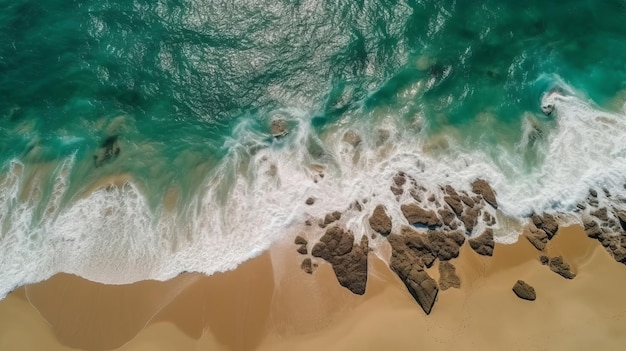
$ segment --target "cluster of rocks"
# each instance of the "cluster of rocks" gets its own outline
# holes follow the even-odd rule
[[[579,204],[578,209],[584,212],[582,216],[583,226],[587,235],[591,238],[599,241],[602,245],[613,257],[618,262],[626,265],[626,211],[620,209],[616,206],[609,208],[600,206],[598,198],[598,192],[592,189],[589,193],[587,200],[587,204]],[[607,189],[603,189],[604,197],[609,200],[612,196]],[[617,202],[620,203],[624,202],[624,200]]]

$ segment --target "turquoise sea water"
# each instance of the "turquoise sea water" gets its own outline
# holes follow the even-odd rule
[[[14,287],[64,271],[106,282],[125,282],[148,278],[165,279],[187,269],[209,273],[230,268],[263,250],[307,218],[347,207],[352,201],[381,195],[395,171],[409,172],[435,194],[440,183],[465,187],[478,176],[489,180],[498,192],[502,215],[520,219],[534,211],[570,211],[591,186],[621,192],[626,178],[626,122],[623,110],[626,92],[626,1],[291,1],[18,1],[4,2],[0,19],[0,296]],[[290,133],[277,140],[269,134],[272,119],[286,120]],[[362,141],[356,148],[341,140],[346,130],[359,134]],[[111,177],[132,181],[124,185],[94,191]],[[555,103],[555,112],[547,117],[541,111],[542,101]],[[303,207],[307,196],[321,198],[316,208]],[[504,233],[500,241],[514,240],[518,233]],[[351,224],[357,233],[364,231],[358,218]]]

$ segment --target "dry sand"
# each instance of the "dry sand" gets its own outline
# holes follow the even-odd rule
[[[431,315],[426,316],[384,262],[371,255],[368,286],[365,296],[356,296],[339,286],[329,265],[321,263],[313,275],[306,275],[299,267],[302,256],[295,254],[295,246],[289,241],[277,244],[268,252],[243,264],[234,271],[207,277],[197,274],[185,274],[167,282],[146,281],[124,286],[106,286],[62,273],[42,283],[18,289],[0,303],[0,350],[7,350],[253,350],[346,350],[417,349],[442,350],[622,350],[626,339],[626,299],[622,296],[626,286],[626,266],[615,262],[597,242],[587,238],[579,226],[562,229],[547,248],[549,256],[562,255],[579,275],[573,280],[563,278],[539,263],[539,254],[523,237],[514,245],[497,245],[493,258],[478,256],[465,244],[459,258],[452,261],[462,281],[461,289],[441,291]],[[536,288],[538,300],[530,302],[517,298],[510,289],[519,278]],[[428,271],[434,276],[438,275],[436,266]]]

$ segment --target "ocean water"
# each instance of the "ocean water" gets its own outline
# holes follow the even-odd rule
[[[0,296],[25,283],[40,281],[58,272],[73,273],[95,281],[117,284],[144,279],[168,279],[183,271],[213,272],[231,269],[299,229],[305,220],[347,208],[358,199],[365,209],[345,221],[358,237],[367,233],[367,215],[377,203],[397,203],[389,188],[393,175],[402,170],[440,198],[439,186],[449,184],[464,190],[478,177],[488,180],[498,194],[500,223],[522,221],[533,212],[571,212],[591,189],[607,189],[616,200],[626,197],[626,0],[589,1],[425,1],[201,0],[44,1],[17,0],[3,3],[0,22]],[[269,127],[276,118],[285,121],[290,133],[273,139]],[[520,231],[502,224],[496,240],[514,242]],[[361,141],[355,147],[343,139],[345,134],[358,135]],[[402,224],[400,210],[389,207],[396,225]],[[542,113],[541,105],[555,107],[550,116]],[[304,204],[310,195],[318,199],[313,207]]]

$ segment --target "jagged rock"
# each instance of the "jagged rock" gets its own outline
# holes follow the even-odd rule
[[[570,270],[570,266],[566,263],[564,262],[562,256],[558,256],[556,257],[550,258],[549,265],[550,269],[554,272],[568,279],[572,279],[577,275]]]
[[[528,233],[526,235],[527,240],[534,246],[537,250],[542,251],[544,250],[549,240],[547,235],[545,231],[541,229],[534,228],[530,228]]]
[[[442,261],[446,261],[458,257],[460,247],[465,242],[465,237],[460,231],[445,232],[441,231],[429,230],[427,233],[427,237],[430,249],[432,254]]]
[[[342,141],[343,141],[351,145],[355,148],[361,144],[362,140],[359,134],[354,131],[347,131],[343,136]]]
[[[410,224],[419,224],[431,227],[436,226],[442,226],[441,220],[437,216],[435,212],[431,210],[426,210],[422,208],[416,204],[406,204],[401,206],[401,210],[406,218]]]
[[[496,218],[489,213],[490,212],[485,211],[484,213],[483,211],[483,222],[487,225],[495,225],[496,223]]]
[[[486,228],[480,236],[468,240],[471,248],[476,252],[481,255],[486,256],[492,256],[493,254],[495,244],[494,240],[493,231],[491,228]]]
[[[488,203],[493,207],[497,209],[498,206],[495,193],[487,181],[479,178],[472,182],[472,192],[482,196],[484,200]]]
[[[586,218],[587,219],[583,219],[583,221],[584,229],[586,233],[590,238],[597,239],[602,235],[602,231],[598,223],[592,219]]]
[[[468,196],[464,194],[459,196],[461,197],[460,198],[463,203],[469,207],[472,208],[475,206],[475,202]]]
[[[403,188],[395,186],[391,186],[390,189],[393,194],[398,196],[403,194],[404,191]]]
[[[402,187],[406,182],[406,177],[404,173],[402,172],[400,172],[393,177],[394,184],[398,187]]]
[[[536,294],[534,288],[525,282],[521,280],[518,280],[515,284],[512,289],[515,294],[520,298],[525,300],[534,301],[536,298]]]
[[[542,229],[547,235],[549,239],[553,239],[552,238],[557,232],[559,227],[557,222],[554,216],[550,214],[544,213],[543,216],[534,213],[531,217],[532,221],[538,229]]]
[[[305,203],[308,205],[313,205],[315,201],[316,200],[312,197],[310,197],[306,199]]]
[[[467,208],[463,213],[461,216],[461,221],[464,223],[467,233],[471,233],[476,225],[480,214],[480,209],[476,208]]]
[[[421,260],[420,265],[424,265],[427,267],[431,267],[437,257],[427,236],[421,234],[412,229],[407,227],[403,227],[401,239],[407,250],[412,250],[416,258],[417,259]]]
[[[417,188],[411,188],[409,192],[411,196],[414,200],[418,202],[422,202],[421,190],[415,189]]]
[[[309,254],[308,253],[307,245],[303,244],[302,246],[301,244],[297,250],[297,252],[303,255]]]
[[[608,212],[607,208],[603,207],[595,211],[590,212],[590,214],[594,216],[600,220],[604,222],[608,221],[609,219]]]
[[[445,202],[451,207],[455,214],[459,217],[462,215],[463,209],[463,205],[458,195],[446,195],[448,196],[444,196],[444,202]]]
[[[285,120],[281,119],[275,119],[271,121],[270,129],[270,133],[271,133],[273,137],[278,138],[282,137],[288,133],[288,128],[287,123]]]
[[[94,161],[95,167],[99,167],[113,160],[119,156],[121,149],[119,143],[119,136],[110,136],[105,139],[101,144],[99,149],[98,149],[93,157]]]
[[[305,272],[309,274],[313,274],[313,270],[311,258],[306,258],[302,261],[301,265],[301,269]]]
[[[391,232],[392,226],[391,217],[387,214],[385,205],[377,205],[372,214],[369,218],[369,223],[371,228],[375,231],[383,235],[387,235]]]
[[[326,215],[323,224],[324,227],[340,219],[341,217],[341,213],[338,211],[334,211],[334,212],[327,214]]]
[[[440,276],[439,281],[439,286],[441,290],[446,290],[452,287],[456,288],[460,288],[461,283],[460,279],[456,273],[456,269],[454,265],[447,261],[443,261],[445,262],[440,262],[439,267],[439,272]]]
[[[548,265],[549,263],[549,257],[545,255],[541,255],[540,257],[540,261],[542,265]]]
[[[455,223],[455,216],[454,212],[446,208],[442,208],[438,210],[438,213],[441,218],[443,223],[453,230],[457,227]]]
[[[450,185],[446,185],[444,189],[444,191],[447,195],[452,196],[457,196],[458,194],[454,188]]]
[[[307,226],[311,226],[312,224],[313,223],[309,220],[305,220],[305,225]]]
[[[308,241],[303,237],[299,235],[295,237],[294,243],[297,245],[307,245],[308,243]]]
[[[356,294],[360,295],[364,294],[367,280],[367,255],[369,250],[367,237],[363,236],[359,245],[354,245],[354,237],[352,233],[337,226],[328,229],[320,239],[320,242],[313,247],[312,256],[322,258],[331,264],[340,284]]]

